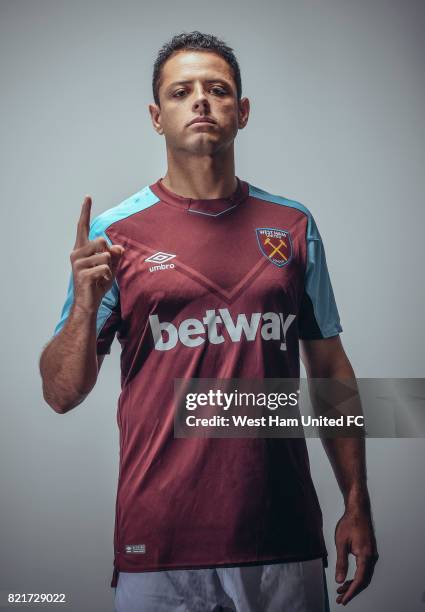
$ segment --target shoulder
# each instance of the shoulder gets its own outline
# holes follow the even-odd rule
[[[312,213],[306,205],[296,200],[288,198],[284,196],[271,193],[249,183],[249,192],[250,196],[280,206],[287,207],[298,210],[305,216],[307,223],[306,233],[307,235],[307,239],[320,239],[320,237],[317,226]]]
[[[102,212],[91,221],[90,226],[89,239],[93,239],[99,236],[104,236],[105,230],[113,224],[132,215],[150,207],[160,201],[159,199],[150,189],[148,184],[139,191],[131,195],[116,205]]]

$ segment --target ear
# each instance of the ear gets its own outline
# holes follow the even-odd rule
[[[161,125],[161,112],[160,107],[156,104],[149,104],[149,107],[148,107],[152,122],[154,128],[157,133],[161,135],[163,134],[163,129]]]
[[[238,125],[239,129],[243,129],[246,125],[248,121],[250,109],[250,104],[249,99],[245,97],[240,100],[238,104]]]

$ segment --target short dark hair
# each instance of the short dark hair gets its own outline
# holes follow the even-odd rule
[[[210,34],[206,34],[195,30],[189,33],[183,32],[174,36],[169,42],[164,44],[159,51],[154,64],[152,85],[154,101],[159,107],[159,84],[162,66],[173,53],[183,50],[196,50],[213,52],[221,56],[229,65],[232,69],[236,86],[238,99],[242,97],[242,85],[239,65],[232,48],[229,47],[225,42]]]

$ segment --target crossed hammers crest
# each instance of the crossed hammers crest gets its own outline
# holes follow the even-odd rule
[[[283,245],[287,249],[287,245],[285,241],[281,239],[279,239],[279,243],[277,246],[269,239],[271,238],[266,238],[264,242],[265,245],[269,245],[272,246],[273,250],[268,256],[271,257],[275,255],[277,252],[286,262],[288,258],[280,251],[280,249]]]

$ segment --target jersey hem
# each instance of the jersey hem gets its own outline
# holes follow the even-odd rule
[[[328,568],[328,552],[314,553],[308,555],[298,555],[286,556],[270,559],[263,559],[252,561],[243,561],[228,563],[230,562],[207,564],[198,564],[200,565],[187,564],[168,566],[163,566],[152,568],[119,568],[118,565],[115,565],[110,585],[111,588],[116,588],[120,572],[138,573],[166,571],[188,570],[195,569],[211,569],[218,568],[250,566],[269,565],[302,561],[307,561],[321,558],[323,561],[324,568]]]

